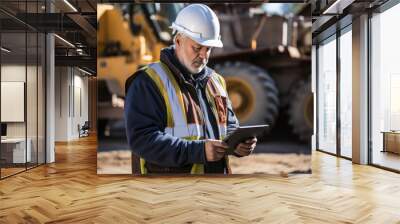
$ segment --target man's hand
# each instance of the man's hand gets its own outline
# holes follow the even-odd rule
[[[205,153],[207,161],[211,162],[212,161],[217,161],[224,157],[226,151],[229,147],[228,146],[225,142],[219,140],[211,139],[207,139],[205,143]]]
[[[252,153],[252,152],[256,146],[257,140],[257,138],[253,138],[248,140],[243,143],[238,144],[234,152],[236,154],[240,156],[247,156]]]

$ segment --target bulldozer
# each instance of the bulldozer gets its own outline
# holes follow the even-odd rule
[[[220,21],[221,27],[221,38],[224,44],[224,48],[212,50],[208,66],[212,68],[226,79],[228,92],[232,105],[241,125],[250,125],[267,123],[275,127],[265,136],[282,135],[287,136],[291,134],[300,141],[308,142],[312,134],[313,122],[313,100],[310,81],[311,67],[311,17],[293,14],[287,16],[277,15],[270,15],[263,11],[259,4],[208,4],[216,13]],[[159,60],[160,49],[172,44],[171,25],[180,9],[184,7],[183,3],[165,4],[156,3],[140,4],[98,4],[98,52],[97,69],[99,82],[111,83],[118,83],[122,89],[125,84],[125,80],[143,65]],[[110,114],[102,114],[101,102],[99,102],[99,121],[109,121]],[[111,95],[116,95],[114,88],[107,88],[108,84],[102,84],[106,88],[98,90],[107,92]],[[123,100],[123,91],[118,90],[118,96]],[[104,103],[106,108],[111,104]],[[114,110],[112,117],[116,119]]]

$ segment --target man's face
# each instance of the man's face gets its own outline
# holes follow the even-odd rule
[[[178,34],[175,44],[176,54],[180,62],[185,66],[187,70],[193,74],[197,74],[205,67],[208,62],[209,56],[211,51],[211,47],[208,47],[200,45],[191,39]]]

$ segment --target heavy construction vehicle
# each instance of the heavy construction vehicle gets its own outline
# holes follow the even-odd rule
[[[312,133],[313,121],[313,102],[310,83],[311,65],[310,55],[311,47],[311,18],[297,15],[282,16],[276,15],[268,15],[259,5],[241,4],[209,4],[215,10],[221,24],[221,38],[224,44],[224,48],[212,50],[209,66],[225,77],[229,94],[234,110],[242,125],[268,123],[276,126],[270,134],[288,134],[283,129],[290,129],[301,141],[309,141]],[[126,79],[136,71],[139,67],[159,59],[159,53],[162,48],[172,44],[172,39],[170,25],[184,4],[116,4],[110,5],[98,4],[98,79],[115,79],[123,88]],[[108,115],[99,113],[99,120],[106,120]]]

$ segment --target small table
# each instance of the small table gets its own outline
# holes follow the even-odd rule
[[[24,164],[27,162],[31,162],[31,145],[32,143],[30,138],[24,139],[26,138],[8,138],[4,139],[1,139],[1,159],[5,160],[5,163],[20,164]],[[26,142],[28,143],[25,152],[25,148]]]
[[[381,152],[390,152],[398,154],[400,154],[400,131],[384,131],[380,133],[383,133],[383,151]]]

